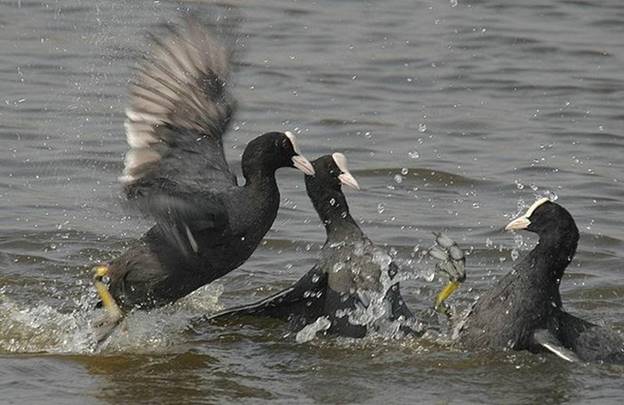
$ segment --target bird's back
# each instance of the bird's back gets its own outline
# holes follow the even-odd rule
[[[535,265],[533,255],[529,254],[487,292],[480,296],[465,320],[460,332],[461,343],[465,346],[471,348],[488,348],[521,350],[528,349],[532,346],[532,337],[535,330],[545,327],[554,310],[560,305],[560,301],[552,298],[552,291],[541,290],[539,281],[535,280],[536,272],[530,271],[530,267]]]
[[[554,323],[551,327],[553,334],[558,337],[562,344],[567,348],[575,352],[579,358],[585,361],[602,361],[610,363],[615,363],[624,364],[624,338],[619,334],[610,328],[597,325],[574,316],[560,309],[555,316]]]

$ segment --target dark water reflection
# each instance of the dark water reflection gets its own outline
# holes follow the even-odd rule
[[[220,282],[171,307],[148,314],[134,314],[128,332],[113,342],[106,353],[94,356],[88,321],[94,297],[89,285],[88,265],[115,257],[150,224],[125,213],[116,181],[126,148],[122,125],[127,83],[135,56],[144,43],[144,32],[175,16],[176,3],[147,1],[7,1],[0,3],[0,142],[0,268],[0,391],[3,399],[21,403],[150,403],[267,401],[341,403],[359,402],[620,403],[623,397],[621,367],[568,365],[554,358],[521,353],[474,354],[457,352],[425,341],[369,339],[359,342],[329,339],[298,345],[281,324],[217,325],[197,335],[184,330],[188,317],[264,296],[291,283],[313,264],[324,235],[297,173],[285,170],[279,173],[283,204],[273,230],[251,260]],[[574,215],[582,233],[579,251],[562,286],[567,309],[588,319],[623,328],[624,283],[621,276],[624,253],[624,124],[624,4],[617,0],[597,2],[531,0],[509,4],[486,0],[357,2],[271,0],[260,2],[231,2],[242,18],[235,92],[242,107],[225,145],[236,171],[244,145],[259,133],[276,129],[299,130],[302,148],[310,158],[333,150],[344,151],[364,191],[348,195],[353,213],[374,240],[394,247],[402,257],[410,258],[416,246],[427,247],[433,230],[445,229],[470,251],[467,283],[456,300],[461,307],[507,269],[515,252],[529,249],[535,238],[502,233],[501,226],[538,193],[553,192]],[[402,285],[411,307],[425,310],[439,283],[417,280]],[[187,3],[196,9],[215,11],[201,2]]]

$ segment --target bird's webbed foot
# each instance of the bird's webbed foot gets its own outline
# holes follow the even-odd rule
[[[445,302],[466,278],[465,267],[465,256],[463,250],[449,237],[443,233],[434,233],[435,237],[435,245],[429,249],[428,254],[439,262],[436,263],[436,271],[448,275],[449,281],[445,287],[437,294],[434,306],[435,310],[444,314],[450,317],[450,311],[448,306]]]

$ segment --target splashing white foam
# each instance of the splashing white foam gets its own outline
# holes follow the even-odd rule
[[[297,333],[295,339],[297,343],[305,343],[313,340],[318,332],[324,331],[329,329],[331,325],[331,322],[328,317],[324,316],[325,317],[319,317],[316,321],[312,323],[307,325]]]
[[[134,311],[128,314],[118,327],[101,347],[96,346],[95,331],[91,323],[101,310],[94,310],[94,295],[90,290],[74,301],[75,307],[68,312],[45,303],[40,303],[35,306],[16,302],[4,290],[0,291],[0,353],[38,353],[42,352],[84,354],[105,351],[157,352],[169,347],[180,340],[190,318],[222,309],[218,299],[223,291],[223,285],[213,284],[204,287],[174,304],[150,311]]]
[[[49,305],[43,304],[33,307],[25,307],[3,296],[0,308],[0,351],[11,353],[48,352],[56,353],[65,352],[80,353],[91,352],[95,345],[88,325],[87,314],[79,309],[69,313],[63,313]]]

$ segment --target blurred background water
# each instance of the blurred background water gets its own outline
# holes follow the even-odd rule
[[[5,0],[0,3],[0,270],[0,403],[157,403],[265,401],[339,403],[470,402],[493,403],[622,403],[622,367],[568,364],[553,357],[519,353],[469,354],[424,341],[371,338],[356,342],[345,339],[320,339],[298,345],[282,324],[212,326],[195,335],[184,331],[189,317],[266,296],[292,283],[312,266],[325,235],[304,191],[302,176],[291,169],[278,172],[283,204],[273,228],[251,259],[235,272],[174,305],[147,313],[133,313],[124,332],[115,335],[103,352],[96,355],[89,323],[95,298],[90,282],[90,266],[118,255],[151,224],[123,210],[118,178],[126,148],[123,121],[127,85],[136,56],[145,46],[145,33],[176,17],[180,6],[211,14],[216,7],[201,2],[38,0]],[[353,214],[373,240],[396,250],[406,261],[430,245],[432,230],[445,230],[469,251],[466,283],[453,302],[461,309],[508,270],[516,257],[535,244],[532,234],[503,234],[502,227],[527,204],[543,193],[554,195],[574,216],[582,234],[578,253],[561,285],[566,309],[587,319],[623,330],[624,281],[621,276],[624,256],[624,4],[619,0],[531,0],[503,3],[491,0],[292,1],[222,1],[240,18],[238,44],[239,58],[233,89],[241,107],[225,143],[232,167],[240,174],[240,154],[248,141],[267,130],[297,130],[303,152],[311,158],[333,151],[343,151],[364,191],[347,193]],[[402,269],[418,279],[403,283],[404,295],[412,308],[426,308],[442,282],[425,280],[428,263],[415,263]]]

